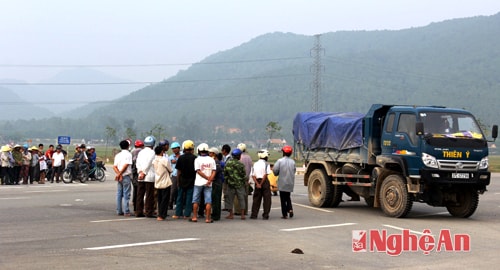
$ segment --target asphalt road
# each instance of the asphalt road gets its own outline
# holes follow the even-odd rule
[[[274,197],[270,220],[225,220],[210,224],[168,219],[161,222],[154,219],[116,216],[115,211],[115,195],[116,187],[109,169],[106,182],[89,182],[85,184],[55,184],[19,186],[0,186],[0,269],[154,269],[246,269],[459,269],[495,269],[500,261],[497,250],[500,242],[500,174],[494,174],[488,192],[481,196],[478,210],[472,217],[465,219],[451,217],[444,208],[431,207],[417,202],[407,218],[399,219],[385,217],[379,209],[369,208],[362,202],[342,202],[338,208],[314,208],[309,206],[306,189],[302,183],[302,176],[297,175],[295,191],[292,195],[295,217],[287,220],[281,219],[279,197]],[[352,230],[387,233],[385,246],[389,246],[405,228],[419,242],[423,237],[424,230],[430,230],[431,236],[436,242],[441,241],[441,252],[434,246],[426,255],[424,251],[429,245],[417,246],[417,250],[402,251],[398,257],[378,250],[370,240],[367,252],[352,252]],[[470,250],[445,251],[446,237],[440,239],[445,228],[453,235],[470,235]],[[302,250],[303,254],[290,253],[297,248]]]

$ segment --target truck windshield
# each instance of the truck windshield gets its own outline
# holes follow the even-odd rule
[[[467,138],[482,139],[483,135],[481,130],[478,125],[473,116],[466,114],[439,112],[421,112],[419,116],[424,125],[424,132],[426,136],[439,137],[462,138]]]

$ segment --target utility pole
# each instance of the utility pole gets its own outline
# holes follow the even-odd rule
[[[311,50],[311,54],[314,59],[311,69],[313,73],[313,80],[311,85],[312,93],[312,111],[317,112],[321,110],[320,96],[321,94],[322,82],[321,75],[323,67],[321,63],[321,54],[324,53],[324,48],[322,48],[320,38],[322,34],[316,34],[315,37],[315,42],[314,46]]]

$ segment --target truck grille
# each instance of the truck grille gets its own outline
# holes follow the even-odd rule
[[[438,164],[440,169],[445,170],[462,171],[466,171],[477,170],[478,168],[479,162],[475,161],[468,161],[442,160],[438,160]]]

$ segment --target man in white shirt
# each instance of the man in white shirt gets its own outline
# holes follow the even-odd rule
[[[202,191],[204,195],[206,223],[212,223],[211,214],[211,206],[212,202],[211,198],[212,190],[212,182],[214,179],[216,171],[216,165],[215,160],[208,155],[209,148],[206,143],[203,143],[198,146],[198,152],[199,156],[195,160],[195,167],[196,175],[193,194],[193,216],[190,221],[197,221],[198,208]]]
[[[137,169],[138,173],[138,189],[136,201],[136,217],[145,217],[155,218],[154,213],[154,206],[155,200],[154,195],[154,191],[155,173],[153,163],[152,163],[155,158],[155,153],[153,149],[155,145],[156,139],[152,136],[147,136],[144,140],[144,149],[140,151],[137,157],[136,164]],[[144,202],[144,196],[146,197]]]
[[[251,210],[251,219],[257,219],[260,206],[263,199],[263,214],[262,216],[264,220],[268,220],[271,207],[271,192],[270,183],[267,176],[271,173],[271,169],[267,161],[269,154],[268,150],[259,150],[258,155],[259,159],[252,167],[250,175],[255,183],[255,187],[253,195],[253,202]]]
[[[118,215],[130,216],[129,202],[130,200],[131,183],[132,169],[131,167],[132,163],[132,154],[128,150],[129,146],[129,142],[125,140],[120,142],[121,151],[115,156],[113,169],[116,175],[114,180],[117,181],[117,193],[116,198],[117,206],[116,210]]]
[[[56,183],[59,183],[61,174],[63,169],[64,169],[62,165],[65,158],[63,152],[62,153],[62,148],[61,146],[57,146],[56,148],[56,152],[53,153],[51,158],[53,169],[53,173],[55,177],[56,181]],[[51,177],[51,183],[55,182],[54,181],[53,177],[52,179]]]

